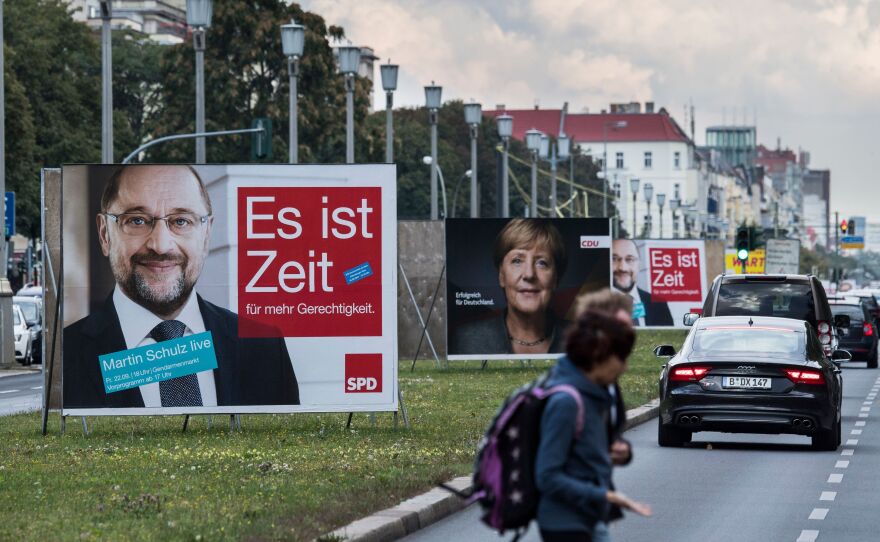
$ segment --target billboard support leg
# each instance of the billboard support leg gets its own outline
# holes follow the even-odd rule
[[[405,405],[401,389],[398,389],[399,412],[401,413],[404,423],[405,429],[411,429],[409,420],[408,411]],[[395,428],[397,425],[397,418],[398,412],[394,412],[394,422]]]
[[[63,435],[65,434],[66,426],[66,416],[61,416],[60,430],[60,434]]]
[[[90,433],[89,430],[86,418],[84,415],[81,419],[83,434],[85,436],[89,436]]]
[[[60,308],[61,296],[58,289],[49,249],[48,243],[44,240],[43,252],[48,268],[49,276],[51,280],[56,299],[55,300],[55,309],[53,319],[51,355],[47,361],[44,351],[42,362],[43,360],[44,370],[48,362],[48,380],[44,380],[43,393],[44,400],[43,404],[42,421],[42,434],[44,437],[47,433],[48,413],[50,405],[50,401],[54,370],[56,349],[58,334],[58,323]],[[64,418],[62,415],[62,427],[61,432],[64,433]]]
[[[345,427],[347,429],[349,429],[351,426],[352,419],[353,417],[353,413],[349,411],[347,421]]]
[[[485,370],[488,364],[488,360],[482,360],[481,369],[481,370]]]
[[[411,368],[412,373],[423,341],[426,337],[430,347],[434,356],[435,364],[435,368],[443,367],[437,353],[427,328],[431,318],[438,291],[445,273],[445,263],[441,271],[437,285],[434,292],[427,316],[427,320],[422,317],[421,313],[402,264],[399,264],[399,268],[410,297],[422,328],[422,332],[419,343]]]
[[[190,416],[189,415],[185,415],[184,421],[183,423],[182,432],[184,433],[186,432]]]

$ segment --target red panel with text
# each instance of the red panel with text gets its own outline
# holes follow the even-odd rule
[[[382,354],[345,354],[345,393],[382,393]]]
[[[698,248],[649,248],[649,263],[652,300],[664,302],[702,302],[701,276],[702,272]]]
[[[381,189],[376,187],[316,188],[274,187],[240,187],[238,191],[238,291],[239,335],[243,337],[305,337],[382,336],[382,288]]]

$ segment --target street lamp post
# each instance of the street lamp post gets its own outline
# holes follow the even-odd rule
[[[662,240],[663,236],[663,209],[666,199],[665,193],[657,193],[657,202],[659,210],[659,236]]]
[[[563,133],[560,133],[555,145],[551,163],[551,196],[553,217],[556,217],[558,193],[557,190],[557,167],[558,161],[565,160],[570,156],[570,146],[571,142],[570,138]]]
[[[652,183],[647,182],[644,186],[644,193],[645,199],[647,206],[647,211],[646,218],[645,222],[646,238],[651,238],[652,234],[651,202],[653,195],[653,187]]]
[[[345,80],[346,102],[346,164],[354,164],[354,100],[355,78],[360,61],[360,50],[358,47],[347,45],[338,48],[340,72],[344,75]]]
[[[636,217],[637,209],[637,197],[639,188],[640,180],[637,178],[630,178],[630,189],[632,196],[633,203],[632,224],[632,231],[631,236],[633,239],[637,237],[637,221]]]
[[[386,93],[386,163],[393,163],[393,93],[396,89],[397,85],[398,71],[398,65],[390,64],[390,58],[389,63],[380,66],[382,85]]]
[[[607,152],[607,129],[610,125],[614,130],[627,127],[627,121],[605,121],[603,124],[603,216],[607,217],[608,213],[607,204],[607,165],[608,161]]]
[[[444,179],[440,165],[430,156],[423,156],[423,164],[430,166],[432,170],[436,167],[436,171],[438,175],[440,184],[440,189],[442,196],[443,217],[445,218],[448,216],[447,211],[447,207],[446,188]]]
[[[530,152],[531,160],[531,173],[530,196],[531,196],[529,217],[538,217],[537,202],[537,164],[539,151],[545,146],[546,136],[536,129],[533,128],[525,132],[526,146]]]
[[[673,239],[677,239],[679,234],[679,226],[678,222],[677,211],[680,206],[680,199],[676,198],[671,198],[669,204],[671,213],[673,233]]]
[[[100,0],[100,9],[102,24],[101,42],[102,46],[102,163],[106,164],[113,163],[113,136],[112,113],[113,108],[112,93],[112,49],[111,34],[112,0]]]
[[[206,29],[210,27],[213,8],[212,0],[187,0],[187,24],[193,28],[193,42],[195,53],[196,85],[196,133],[205,133],[204,60],[204,53],[206,45]],[[196,164],[204,164],[206,160],[205,137],[197,137],[195,142]]]
[[[12,292],[7,279],[7,244],[4,236],[0,241],[0,284],[0,367],[12,367],[15,363],[13,333]],[[4,0],[0,0],[0,218],[5,219],[5,121],[4,63],[3,14]]]
[[[512,135],[513,129],[513,117],[506,114],[496,117],[497,130],[500,138],[502,139],[502,182],[501,205],[501,213],[503,218],[507,218],[510,216],[508,154],[509,146],[509,141]]]
[[[281,32],[283,53],[288,58],[289,93],[289,163],[294,164],[298,163],[298,131],[297,84],[299,73],[299,62],[304,50],[305,28],[291,20],[290,24],[281,25]]]
[[[431,129],[431,155],[432,161],[430,181],[431,181],[431,220],[438,220],[438,214],[437,168],[438,166],[437,148],[438,140],[437,128],[439,109],[441,105],[442,87],[432,84],[424,87],[425,91],[426,104],[429,114],[429,121]]]
[[[472,102],[464,105],[464,110],[465,120],[470,129],[471,157],[471,169],[470,182],[471,186],[470,199],[470,218],[479,218],[479,190],[477,178],[477,140],[482,119],[481,104]]]

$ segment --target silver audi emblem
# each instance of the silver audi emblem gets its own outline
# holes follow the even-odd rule
[[[756,370],[756,366],[742,365],[737,367],[738,370],[749,372],[752,372]]]

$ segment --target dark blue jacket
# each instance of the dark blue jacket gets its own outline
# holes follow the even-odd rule
[[[542,530],[592,532],[595,523],[606,518],[608,507],[606,493],[610,487],[612,466],[608,452],[609,447],[606,425],[611,400],[607,390],[587,379],[568,357],[562,357],[553,371],[547,385],[569,384],[579,391],[583,400],[585,414],[583,430],[579,439],[575,440],[577,405],[574,399],[565,393],[557,393],[549,398],[542,416],[540,441],[535,468],[536,485],[540,493],[537,516],[538,524]]]

